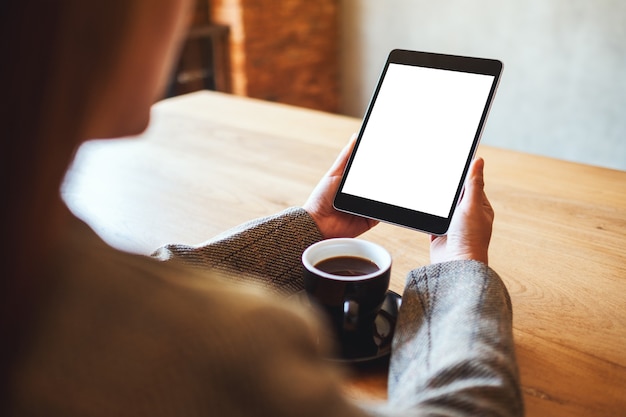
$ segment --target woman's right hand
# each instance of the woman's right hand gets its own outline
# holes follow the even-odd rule
[[[464,193],[452,219],[447,235],[441,236],[431,236],[431,242],[430,251],[431,263],[437,263],[455,260],[476,260],[488,264],[488,249],[491,237],[494,217],[494,211],[484,191],[484,181],[483,177],[484,161],[481,157],[472,162],[466,182]]]

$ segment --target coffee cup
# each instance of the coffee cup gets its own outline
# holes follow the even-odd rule
[[[320,241],[310,246],[302,253],[302,263],[304,267],[304,287],[310,301],[325,311],[338,337],[342,339],[348,337],[371,332],[377,315],[385,299],[390,280],[391,264],[391,255],[381,246],[369,241],[353,238],[336,238]]]

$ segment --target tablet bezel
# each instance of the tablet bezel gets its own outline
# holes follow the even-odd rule
[[[434,235],[445,235],[448,229],[464,187],[465,179],[479,143],[501,76],[503,65],[500,60],[397,49],[394,49],[389,54],[369,104],[358,134],[356,143],[348,161],[340,184],[334,199],[333,205],[337,210],[405,227]],[[489,75],[494,77],[472,144],[447,217],[442,217],[357,196],[348,194],[342,192],[347,175],[354,159],[371,113],[390,64],[400,64],[469,73]]]

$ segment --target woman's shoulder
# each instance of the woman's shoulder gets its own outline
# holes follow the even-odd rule
[[[38,400],[42,404],[51,399],[73,399],[70,405],[96,403],[106,397],[122,399],[120,406],[131,410],[141,406],[130,398],[124,400],[126,393],[138,388],[163,395],[165,401],[172,396],[198,395],[197,401],[207,401],[210,391],[188,392],[190,388],[230,382],[236,385],[248,380],[258,388],[280,363],[301,363],[303,359],[320,357],[317,320],[287,300],[252,286],[232,285],[214,272],[191,269],[179,264],[160,262],[146,256],[124,253],[107,246],[85,225],[79,224],[56,254],[49,270],[50,276],[55,282],[45,300],[37,325],[32,328],[28,345],[21,358],[15,396],[16,402]]]

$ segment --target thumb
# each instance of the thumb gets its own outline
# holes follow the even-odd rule
[[[479,157],[472,162],[466,182],[466,188],[465,192],[468,202],[478,202],[482,201],[483,194],[484,188],[484,160]]]
[[[337,157],[332,166],[329,170],[327,174],[329,176],[338,176],[342,175],[350,155],[355,145],[356,141],[356,134],[353,134],[350,139],[350,140],[344,147],[340,153]]]

